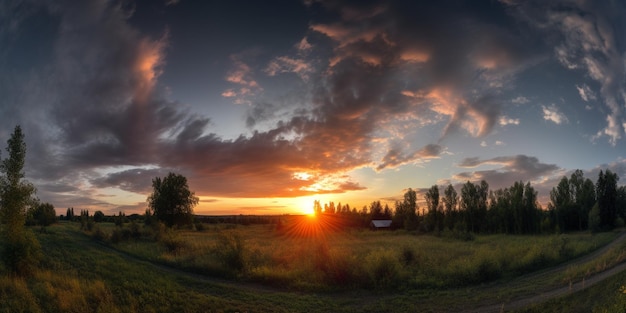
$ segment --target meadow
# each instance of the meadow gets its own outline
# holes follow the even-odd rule
[[[612,249],[597,259],[546,276],[540,281],[510,284],[530,273],[545,272],[548,268],[594,251],[614,239],[617,233],[519,236],[483,235],[461,239],[450,234],[420,235],[403,231],[375,231],[363,230],[331,231],[311,220],[293,220],[280,231],[273,225],[235,225],[229,224],[197,225],[197,229],[172,230],[127,223],[122,228],[110,223],[97,223],[90,230],[80,230],[80,224],[67,222],[51,226],[43,232],[36,231],[44,256],[40,269],[30,278],[10,278],[0,269],[0,311],[17,312],[324,312],[398,312],[415,311],[430,312],[455,311],[513,298],[536,289],[560,285],[623,261],[625,248]],[[626,297],[621,290],[625,277],[623,273],[584,292],[586,309],[600,312],[620,305]],[[558,299],[539,306],[527,308],[525,312],[554,312],[571,300]],[[572,303],[583,300],[573,297]]]
[[[324,226],[322,221],[294,217],[284,226],[287,230],[277,230],[275,225],[213,225],[194,230],[165,231],[159,234],[161,240],[151,240],[152,231],[141,232],[136,240],[123,240],[112,245],[116,249],[142,259],[160,263],[187,271],[263,284],[286,289],[308,291],[323,291],[360,288],[385,290],[424,289],[441,290],[511,279],[524,274],[559,264],[590,252],[614,239],[615,233],[603,233],[592,235],[588,233],[542,236],[490,235],[461,239],[444,232],[438,236],[418,235],[403,230],[391,231],[374,231],[359,229],[340,231]],[[583,272],[570,270],[562,277],[556,279],[555,283],[580,278],[593,272],[594,268],[588,268]],[[110,238],[116,230],[108,225],[105,237]]]

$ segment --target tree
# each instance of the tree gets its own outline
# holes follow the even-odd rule
[[[600,171],[596,187],[597,202],[599,207],[600,225],[600,229],[613,229],[615,221],[617,217],[617,203],[618,199],[617,182],[620,178],[616,174],[607,169],[604,173]]]
[[[38,260],[40,253],[40,247],[38,241],[31,232],[24,229],[27,207],[34,203],[33,195],[36,191],[32,184],[24,180],[24,168],[26,152],[26,146],[21,128],[18,124],[7,143],[8,158],[0,162],[0,200],[0,221],[4,224],[2,234],[5,241],[2,253],[2,260],[9,271],[18,275],[26,275],[31,272]]]
[[[419,222],[417,214],[418,207],[417,202],[417,195],[415,191],[409,188],[404,195],[404,201],[402,205],[405,216],[404,217],[404,225],[405,229],[410,230],[415,230],[419,227]]]
[[[451,231],[454,227],[456,217],[456,213],[458,200],[458,196],[456,191],[453,186],[449,184],[444,191],[444,195],[442,200],[444,204],[445,212],[445,224]]]
[[[35,205],[28,210],[28,216],[30,220],[28,224],[44,226],[49,226],[57,221],[56,212],[53,205],[49,203],[40,203]]]
[[[195,196],[193,192],[189,190],[186,177],[170,172],[165,178],[156,177],[152,180],[153,192],[147,199],[149,207],[158,220],[163,222],[170,227],[176,225],[184,225],[192,222],[193,212],[193,208],[199,203],[199,198]]]
[[[427,205],[428,211],[427,219],[428,221],[428,230],[434,230],[438,225],[438,212],[437,212],[439,205],[439,189],[437,185],[434,185],[426,192],[424,197]]]
[[[94,212],[93,218],[94,222],[99,223],[104,221],[105,217],[104,213],[103,212],[98,210],[99,211]]]

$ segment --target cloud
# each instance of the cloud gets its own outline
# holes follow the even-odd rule
[[[228,98],[233,98],[233,102],[236,104],[252,104],[252,99],[262,93],[263,89],[253,76],[253,68],[241,59],[246,58],[246,54],[235,54],[230,56],[233,64],[233,69],[230,70],[225,78],[226,81],[239,87],[234,88],[230,88],[222,92],[222,96]]]
[[[511,99],[511,102],[515,104],[525,104],[531,101],[527,98],[523,96],[518,96],[518,97]]]
[[[582,86],[575,85],[578,91],[580,96],[585,102],[592,101],[596,100],[597,99],[595,94],[588,85],[584,84],[582,84]]]
[[[510,12],[500,3],[491,4],[489,14],[454,1],[442,12],[439,4],[427,2],[368,2],[320,1],[322,15],[314,15],[307,33],[285,53],[260,57],[254,53],[232,53],[232,67],[222,78],[229,84],[220,94],[236,103],[249,105],[246,122],[249,132],[232,140],[210,132],[211,118],[191,113],[187,105],[169,99],[167,91],[159,82],[165,65],[170,39],[167,32],[153,39],[129,24],[129,12],[112,2],[103,0],[77,3],[51,2],[40,4],[53,25],[48,60],[20,77],[0,75],[0,90],[3,95],[0,121],[24,121],[25,116],[42,115],[28,124],[29,161],[34,163],[27,173],[41,184],[41,196],[55,199],[61,204],[98,205],[114,211],[121,206],[100,199],[98,188],[114,188],[133,193],[146,193],[152,178],[173,170],[188,176],[192,189],[204,197],[285,197],[365,190],[368,182],[356,181],[345,173],[364,167],[383,169],[421,163],[439,157],[446,149],[436,142],[459,132],[477,137],[489,135],[496,126],[518,125],[521,121],[506,115],[507,106],[530,102],[522,96],[513,99],[505,92],[515,86],[517,74],[536,63],[541,53],[534,50],[534,40],[501,18]],[[460,173],[459,178],[537,179],[556,170],[554,165],[543,164],[533,157],[519,156],[472,161],[477,166],[488,164],[502,166],[498,170]],[[601,97],[618,88],[602,78],[602,58],[584,58],[572,52],[576,42],[588,42],[593,53],[613,55],[590,36],[564,37],[557,54],[562,63],[587,69],[588,75],[602,84]],[[265,98],[261,79],[293,72],[307,82],[295,92],[304,104]],[[0,9],[0,38],[1,46],[26,30],[19,15],[7,19]],[[405,144],[415,135],[434,129],[439,132],[432,141]],[[543,107],[550,121],[566,121],[554,106]],[[593,31],[574,19],[563,28]],[[610,120],[610,130],[620,126],[619,119]],[[548,26],[561,28],[556,21]],[[461,164],[472,165],[471,158]]]
[[[510,125],[518,125],[520,124],[520,120],[518,119],[509,118],[505,116],[501,116],[499,120],[499,125],[503,126]]]
[[[505,188],[510,186],[516,181],[534,182],[539,182],[558,173],[560,169],[557,165],[542,163],[535,157],[524,155],[518,155],[514,156],[509,156],[497,157],[489,159],[482,159],[475,157],[464,159],[457,165],[462,168],[475,168],[485,165],[501,166],[499,168],[491,170],[482,170],[470,172],[462,172],[453,176],[453,180],[460,182],[485,180],[489,183],[491,189]]]
[[[568,121],[567,117],[561,112],[560,112],[558,108],[555,104],[551,104],[550,106],[546,106],[542,105],[543,116],[544,120],[553,122],[558,125],[562,123],[567,123]]]
[[[311,31],[328,36],[335,44],[328,60],[330,73],[338,71],[340,65],[360,68],[361,75],[370,75],[374,72],[396,78],[401,75],[404,88],[388,92],[396,92],[406,97],[414,109],[428,110],[448,120],[441,137],[445,137],[457,131],[465,131],[474,136],[483,136],[491,132],[494,126],[498,124],[504,103],[497,91],[514,80],[515,74],[534,63],[537,57],[514,32],[509,32],[506,27],[499,27],[475,19],[472,12],[451,4],[448,14],[440,14],[436,5],[425,3],[413,4],[387,3],[383,5],[372,4],[359,6],[352,3],[330,4],[323,2],[328,8],[341,7],[340,13],[347,10],[362,13],[349,15],[362,17],[356,20],[348,18],[333,22],[312,24]],[[466,27],[457,27],[459,18]],[[436,15],[439,20],[431,19]],[[470,42],[469,37],[476,38]]]
[[[302,59],[298,59],[292,58],[286,56],[282,56],[276,58],[269,63],[265,71],[269,76],[275,76],[281,73],[294,73],[298,75],[302,80],[307,81],[309,78],[309,76],[314,70],[310,64],[306,60]]]
[[[442,146],[434,144],[430,144],[425,146],[418,150],[411,153],[404,153],[401,148],[397,146],[389,150],[387,154],[383,158],[382,163],[377,166],[376,170],[378,171],[382,170],[386,168],[395,168],[402,165],[409,163],[418,163],[425,162],[431,159],[435,159],[439,157],[443,150]]]
[[[157,168],[153,169],[137,168],[116,172],[115,172],[94,178],[90,182],[94,187],[99,188],[116,187],[122,190],[143,194],[149,194],[152,190],[152,179],[156,177],[165,177],[169,171],[166,169]]]
[[[511,12],[546,34],[545,38],[552,40],[555,56],[562,65],[569,69],[580,69],[586,72],[588,76],[600,85],[600,96],[610,112],[606,118],[606,126],[597,133],[596,137],[607,136],[610,144],[615,146],[626,130],[626,120],[623,110],[623,104],[626,100],[626,91],[624,81],[626,74],[626,69],[623,65],[623,51],[624,41],[621,36],[623,32],[622,13],[626,8],[622,2],[572,1],[525,1],[510,5]],[[591,90],[585,86],[577,87],[583,100],[593,100]]]

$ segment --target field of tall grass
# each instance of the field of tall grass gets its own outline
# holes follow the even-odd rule
[[[615,237],[614,233],[591,234],[583,233],[560,235],[530,236],[495,235],[476,236],[471,240],[460,240],[446,232],[439,236],[418,235],[404,231],[376,231],[362,230],[332,231],[322,225],[323,221],[292,218],[289,222],[293,227],[288,231],[277,230],[275,225],[213,225],[202,227],[203,230],[159,230],[159,240],[148,239],[155,236],[154,230],[144,228],[141,236],[136,239],[116,241],[114,248],[137,257],[193,272],[265,284],[290,289],[316,291],[356,288],[397,289],[442,289],[472,285],[508,279],[559,264],[603,246]],[[109,225],[102,225],[100,230],[107,239],[122,231]],[[588,275],[589,271],[582,273],[569,272],[567,279]]]
[[[456,288],[477,280],[482,274],[489,280],[499,279],[504,280],[545,265],[602,245],[616,235],[612,234],[579,234],[547,236],[476,236],[472,241],[462,241],[451,235],[424,236],[403,232],[360,231],[332,232],[309,229],[305,231],[279,231],[269,226],[202,225],[200,230],[167,230],[126,223],[122,228],[106,223],[94,225],[91,231],[80,230],[80,224],[64,222],[50,227],[44,232],[34,231],[42,247],[43,260],[31,277],[22,278],[10,277],[0,264],[0,312],[330,312],[403,312],[410,311],[433,312],[456,311],[492,301],[504,301],[517,291],[474,285]],[[549,312],[572,301],[600,313],[626,302],[622,287],[624,274],[587,290],[571,300],[555,300],[527,312]],[[591,267],[603,266],[621,254],[623,246],[587,265]],[[194,272],[208,273],[233,279],[212,279]],[[526,288],[538,288],[533,280]],[[280,288],[267,288],[262,284],[268,284]],[[168,264],[161,268],[153,263]],[[241,281],[261,282],[248,284]],[[361,287],[354,290],[346,286]]]

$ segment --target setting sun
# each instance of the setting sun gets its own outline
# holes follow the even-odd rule
[[[315,215],[315,213],[313,208],[312,206],[310,207],[304,207],[303,210],[304,214],[308,215],[306,216],[314,217]]]

